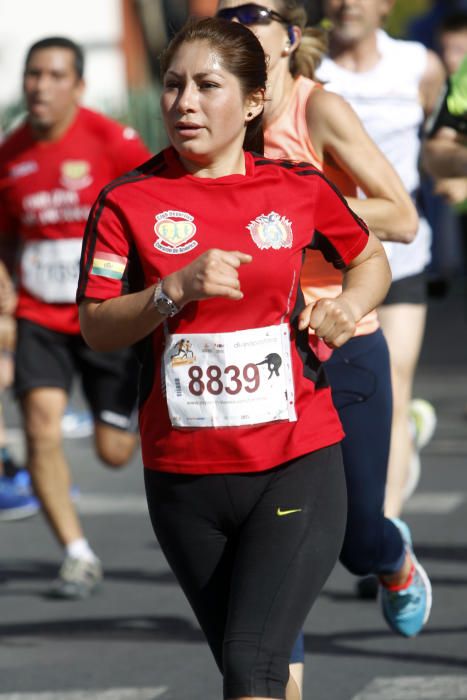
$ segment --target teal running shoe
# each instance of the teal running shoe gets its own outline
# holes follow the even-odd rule
[[[432,602],[432,590],[430,581],[424,569],[417,560],[413,551],[412,540],[409,528],[406,523],[396,518],[391,519],[399,530],[410,555],[413,564],[411,573],[407,582],[403,587],[390,587],[381,585],[381,604],[384,617],[390,628],[395,632],[405,637],[414,637],[420,632],[429,618]]]

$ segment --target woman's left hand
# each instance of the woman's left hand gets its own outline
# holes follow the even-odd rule
[[[349,304],[341,297],[335,298],[323,298],[311,304],[307,305],[300,314],[298,320],[299,331],[309,328],[328,345],[333,348],[337,348],[341,346],[354,335],[356,323],[354,315]]]

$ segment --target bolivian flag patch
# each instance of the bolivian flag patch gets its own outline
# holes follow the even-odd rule
[[[92,265],[91,274],[104,277],[120,280],[123,276],[127,262],[127,258],[108,253],[104,253],[96,252]]]

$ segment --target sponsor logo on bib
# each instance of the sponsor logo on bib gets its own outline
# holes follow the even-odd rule
[[[248,224],[247,227],[256,245],[261,249],[267,249],[271,248],[275,250],[282,248],[291,248],[293,239],[291,222],[285,216],[281,216],[275,212],[271,212],[267,215],[262,214]]]
[[[158,237],[153,246],[160,251],[173,255],[182,254],[193,250],[198,244],[196,240],[191,240],[195,234],[197,229],[194,223],[194,217],[187,213],[173,210],[168,210],[156,215],[156,222],[154,226],[154,231]]]
[[[80,190],[89,186],[94,181],[90,173],[91,168],[89,162],[82,160],[68,160],[61,163],[61,176],[60,181],[63,186],[71,190]]]
[[[183,339],[177,341],[175,345],[174,350],[170,357],[170,362],[172,367],[189,364],[193,364],[197,361],[193,351],[192,343],[187,339]]]

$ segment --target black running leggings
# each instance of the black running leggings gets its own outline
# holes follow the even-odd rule
[[[145,470],[145,484],[152,525],[162,549],[197,617],[224,678],[224,697],[257,696],[268,698],[285,698],[290,651],[307,614],[334,566],[342,544],[346,517],[346,493],[340,446],[334,445],[299,458],[266,472],[222,475],[179,475]]]

